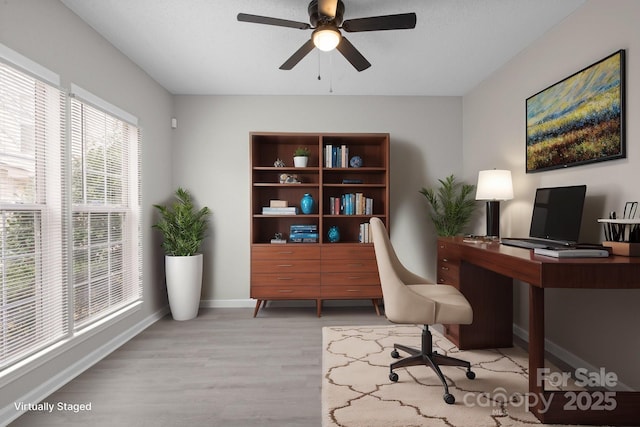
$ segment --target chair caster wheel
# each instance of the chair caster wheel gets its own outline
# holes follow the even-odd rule
[[[444,394],[443,398],[445,402],[445,403],[450,404],[450,405],[455,403],[455,398],[452,394],[448,393],[447,393],[445,394]]]
[[[469,371],[466,372],[466,374],[467,378],[472,380],[475,379],[476,375],[474,372],[469,370]]]
[[[399,353],[398,351],[394,349],[391,353],[391,357],[395,359],[401,358],[400,357]]]
[[[389,375],[389,379],[393,382],[397,382],[399,378],[398,374],[394,372],[391,372]]]

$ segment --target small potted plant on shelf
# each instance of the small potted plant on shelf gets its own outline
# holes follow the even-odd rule
[[[308,163],[308,159],[310,155],[310,150],[306,147],[299,146],[294,152],[294,166],[297,167],[306,167]]]
[[[476,186],[457,182],[453,174],[443,180],[439,179],[441,185],[438,190],[422,188],[419,192],[427,198],[431,208],[430,216],[434,224],[438,236],[454,236],[462,233],[462,232],[469,222],[472,216],[476,206],[472,193]]]
[[[189,192],[179,187],[175,194],[176,199],[170,207],[159,205],[153,205],[160,212],[160,220],[152,227],[160,230],[163,236],[162,246],[165,252],[165,270],[167,290],[170,308],[174,320],[187,320],[195,318],[198,313],[202,284],[203,255],[199,250],[206,233],[210,211],[207,206],[196,210]]]

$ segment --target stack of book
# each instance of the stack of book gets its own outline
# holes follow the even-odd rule
[[[359,240],[358,238],[359,243],[371,243],[372,241],[370,234],[370,225],[367,221],[367,223],[361,223],[360,225],[359,236]]]
[[[274,208],[270,207],[263,207],[262,210],[262,214],[265,215],[297,215],[298,211],[297,207]]]
[[[262,215],[295,215],[299,212],[297,207],[289,207],[287,201],[283,200],[270,200],[270,206],[262,208]]]
[[[329,201],[330,215],[373,215],[373,199],[364,196],[363,193],[348,193],[338,197],[330,197]]]
[[[333,144],[329,144],[325,146],[325,167],[330,168],[345,168],[349,166],[349,149],[346,145],[336,146],[331,145]]]
[[[317,225],[309,224],[299,224],[297,225],[291,225],[290,228],[289,241],[296,243],[317,243],[319,235]]]
[[[540,255],[558,258],[576,258],[609,257],[609,251],[604,247],[601,248],[534,248],[534,252],[536,255]]]

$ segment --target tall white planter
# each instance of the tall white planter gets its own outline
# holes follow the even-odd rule
[[[191,256],[165,256],[165,268],[167,289],[169,302],[171,313],[173,318],[178,321],[189,320],[197,317],[200,301],[202,283],[203,257],[202,253]]]

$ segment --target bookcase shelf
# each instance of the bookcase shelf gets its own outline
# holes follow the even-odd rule
[[[251,297],[257,300],[254,317],[265,300],[294,299],[315,299],[319,316],[323,299],[372,299],[377,312],[377,300],[382,297],[373,248],[370,243],[364,242],[363,228],[372,216],[380,217],[389,229],[389,133],[291,133],[251,132],[250,139],[251,194],[250,198],[251,220]],[[291,226],[305,226],[317,231],[317,242],[292,243],[289,234]],[[286,201],[289,207],[299,207],[297,215],[266,215],[261,212],[273,200]],[[350,196],[349,212],[356,212],[352,205],[356,197],[364,200],[358,209],[364,209],[365,199],[370,199],[368,214],[346,214],[339,205]],[[293,151],[302,146],[310,150],[308,166],[303,168],[293,167]],[[301,214],[300,199],[307,193],[314,197],[315,207],[312,214]],[[338,227],[340,234],[339,242],[330,242],[327,233],[331,227]],[[327,153],[332,153],[332,161],[336,161],[336,150],[341,154],[340,167],[328,167]],[[362,160],[362,167],[345,167],[354,155]],[[356,275],[349,271],[349,265],[362,265],[368,266]],[[288,243],[270,243],[276,234],[281,235]],[[274,166],[277,160],[284,162],[285,167]],[[333,214],[337,204],[341,213]],[[352,282],[354,277],[361,277],[357,283]],[[293,184],[289,180],[300,181]]]

